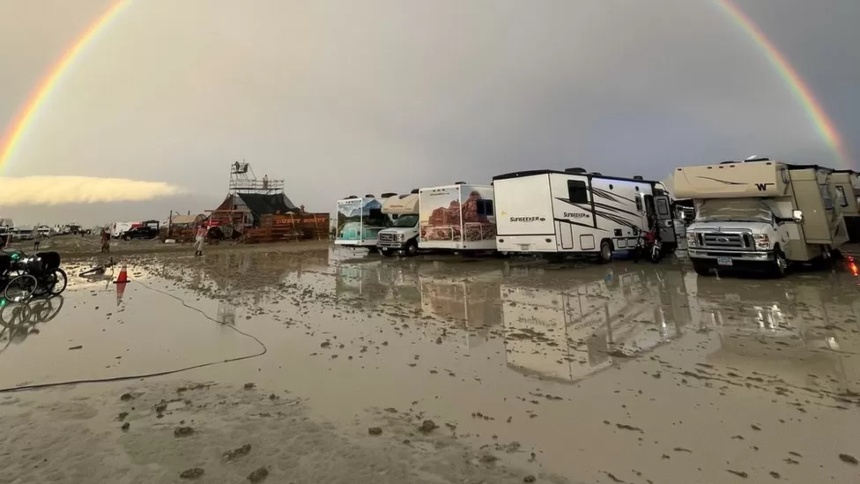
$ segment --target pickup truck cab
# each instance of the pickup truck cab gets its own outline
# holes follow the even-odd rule
[[[397,195],[393,194],[385,198],[382,208],[382,213],[394,219],[392,226],[378,232],[377,247],[380,253],[385,256],[391,256],[397,253],[407,256],[413,256],[418,253],[420,228],[419,203],[419,189],[414,189],[408,194]]]

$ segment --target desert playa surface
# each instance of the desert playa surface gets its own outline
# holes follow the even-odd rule
[[[60,298],[5,304],[0,311],[0,455],[4,464],[1,483],[63,482],[492,483],[607,483],[856,482],[860,471],[860,302],[857,278],[841,266],[826,272],[800,272],[780,281],[699,277],[681,261],[669,260],[657,265],[619,261],[604,265],[432,256],[388,259],[314,242],[273,246],[214,246],[195,259],[191,248],[130,242],[101,257],[86,238],[63,249],[71,285]],[[77,276],[110,257],[127,263],[131,282],[119,289],[114,268],[95,278]]]

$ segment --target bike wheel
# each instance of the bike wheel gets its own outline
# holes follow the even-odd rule
[[[56,268],[47,276],[43,282],[48,293],[53,296],[59,295],[66,289],[68,282],[67,275],[63,269]]]
[[[28,274],[24,274],[15,277],[9,281],[4,291],[4,295],[5,299],[15,302],[20,302],[29,299],[36,291],[38,287],[38,282],[36,278]]]

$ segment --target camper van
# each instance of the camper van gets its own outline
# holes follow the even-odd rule
[[[492,186],[471,185],[461,181],[451,185],[419,189],[420,228],[419,248],[458,251],[480,251],[495,250],[496,220],[494,208],[494,191]]]
[[[851,170],[836,170],[831,174],[836,192],[836,204],[842,209],[842,213],[846,226],[850,242],[856,242],[860,241],[860,174]]]
[[[651,225],[657,224],[665,251],[673,251],[677,244],[671,202],[668,194],[659,183],[636,177],[631,179],[606,176],[579,168],[571,168],[563,171],[547,170],[522,171],[493,177],[498,217],[496,242],[498,250],[504,252],[569,254],[583,254],[596,255],[601,262],[608,262],[616,250],[633,250]]]
[[[382,255],[389,256],[399,253],[408,256],[414,256],[418,251],[419,221],[419,189],[414,189],[409,194],[395,195],[385,198],[381,208],[382,213],[393,219],[393,227],[379,231],[377,246]]]
[[[764,270],[781,278],[790,264],[830,258],[831,254],[848,240],[840,204],[834,203],[836,191],[831,170],[813,165],[793,165],[759,157],[752,157],[742,162],[731,161],[713,165],[678,167],[674,173],[675,196],[693,198],[696,208],[696,220],[687,228],[688,254],[698,275],[708,275],[712,269],[735,270]]]
[[[351,247],[364,247],[376,252],[378,233],[391,225],[390,217],[382,213],[382,202],[376,199],[374,195],[368,194],[363,197],[351,196],[337,202],[337,232],[334,244]]]

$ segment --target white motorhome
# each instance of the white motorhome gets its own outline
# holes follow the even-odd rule
[[[483,251],[496,249],[496,220],[494,208],[494,190],[492,186],[474,185],[459,182],[453,185],[424,188],[419,189],[420,228],[419,249],[437,249],[457,251]]]
[[[564,171],[546,170],[523,171],[496,176],[493,180],[497,214],[497,249],[503,252],[571,254],[594,254],[603,262],[610,261],[615,250],[633,250],[643,235],[654,223],[658,225],[665,250],[673,251],[677,245],[670,198],[660,183],[636,177],[629,179],[587,172],[580,168],[571,168]]]
[[[698,274],[707,275],[713,269],[763,269],[778,277],[783,276],[790,263],[826,259],[848,239],[841,207],[834,202],[836,192],[832,176],[832,170],[813,165],[795,165],[754,157],[742,162],[731,161],[713,165],[681,167],[674,172],[675,196],[693,198],[696,208],[696,220],[687,228],[688,254]]]
[[[377,247],[382,255],[389,256],[397,252],[409,256],[413,256],[418,252],[419,220],[419,189],[414,189],[408,194],[396,195],[386,198],[382,205],[382,213],[394,219],[393,227],[382,230],[378,233]]]
[[[391,218],[381,212],[382,203],[371,194],[362,197],[352,196],[337,202],[337,232],[334,244],[351,247],[364,247],[376,251],[378,232],[391,225]]]

